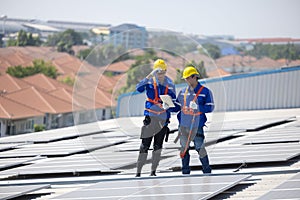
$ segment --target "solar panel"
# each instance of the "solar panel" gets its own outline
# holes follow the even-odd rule
[[[1,186],[0,189],[0,199],[4,200],[6,199],[10,199],[20,197],[28,193],[42,189],[51,187],[49,186],[51,185],[28,185],[24,186]]]
[[[0,159],[0,170],[4,170],[3,169],[11,167],[20,165],[21,164],[27,163],[35,160],[43,159],[45,157],[41,157],[38,156],[36,157],[17,158],[14,158]]]
[[[145,178],[139,179],[135,178],[131,179],[102,181],[96,184],[55,197],[53,199],[61,200],[74,199],[147,199],[151,198],[158,199],[207,199],[212,197],[236,185],[250,177],[250,175],[211,175],[209,176],[172,177],[150,178]]]
[[[273,162],[286,161],[299,155],[300,155],[300,145],[297,143],[285,143],[281,144],[270,144],[250,145],[246,145],[236,146],[230,145],[225,147],[218,144],[207,148],[208,153],[211,165],[238,164],[245,163],[254,163]],[[173,155],[173,157],[161,161],[160,164],[162,166],[170,166],[170,168],[174,168],[181,167],[181,159],[179,159],[179,151],[175,151],[167,155]],[[197,152],[191,148],[190,153],[191,157],[190,164],[192,166],[201,166]]]
[[[86,151],[88,151],[99,148],[103,148],[117,143],[123,142],[129,139],[129,137],[114,137],[116,138],[101,136],[101,134],[96,134],[94,135],[86,136],[73,139],[65,140],[54,142],[43,144],[45,143],[39,144],[30,144],[21,146],[16,149],[8,151],[0,152],[0,158],[24,157],[33,156],[60,156],[69,155]]]
[[[266,118],[262,119],[258,118],[254,119],[249,119],[245,120],[244,118],[240,118],[243,120],[237,120],[231,121],[233,120],[228,120],[220,122],[216,122],[212,121],[211,123],[208,123],[208,126],[209,130],[213,131],[226,130],[240,130],[253,131],[258,130],[262,128],[272,124],[276,124],[290,121],[295,120],[295,119],[291,117],[286,118],[280,117],[276,117],[278,118]],[[221,126],[221,130],[220,128]]]
[[[107,129],[104,130],[104,128],[100,129],[100,125],[97,123],[91,123],[87,124],[79,125],[76,126],[68,127],[57,129],[48,130],[40,132],[36,132],[28,134],[17,135],[6,137],[0,138],[0,144],[9,143],[31,142],[32,143],[44,143],[56,141],[60,140],[73,138],[81,136],[84,136],[92,134],[101,133]]]
[[[18,146],[26,144],[27,143],[15,143],[1,144],[0,142],[0,151],[4,151],[12,149]]]
[[[300,195],[300,173],[297,173],[296,175],[291,178],[273,189],[269,192],[258,198],[258,200],[266,200],[270,199],[274,200],[279,199],[283,200],[292,199],[299,199]]]
[[[268,130],[264,132],[262,132],[254,133],[250,135],[236,140],[236,141],[230,143],[233,144],[252,144],[269,143],[273,143],[292,142],[299,142],[300,140],[300,136],[299,127],[294,127],[296,126],[291,127],[287,126],[287,127],[276,128]]]

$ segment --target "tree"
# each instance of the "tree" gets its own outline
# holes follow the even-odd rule
[[[19,78],[21,78],[33,75],[35,74],[42,73],[51,78],[55,79],[57,76],[58,75],[57,70],[54,66],[51,65],[51,63],[43,61],[44,60],[34,60],[33,62],[33,66],[31,66],[23,67],[19,65],[17,66],[9,67],[6,72],[12,76]]]
[[[21,29],[18,33],[17,39],[15,40],[10,38],[8,41],[7,46],[39,46],[43,43],[42,42],[39,37],[40,36],[34,37],[33,37],[32,33],[27,33],[26,31],[22,30]]]
[[[71,29],[67,29],[66,31],[56,34],[49,36],[48,37],[46,44],[50,46],[55,46],[57,47],[57,51],[62,52],[66,52],[72,55],[74,55],[74,51],[72,50],[72,46],[75,45],[81,45],[83,44],[83,40],[81,35],[77,32]]]
[[[300,47],[299,45],[297,46],[293,44],[287,43],[289,44],[277,45],[267,44],[257,43],[259,44],[255,44],[252,50],[246,51],[245,52],[246,55],[250,55],[255,57],[258,58],[265,57],[269,57],[276,60],[278,59],[282,59],[283,58],[289,60],[295,60],[300,58]]]
[[[190,66],[194,66],[196,68],[200,75],[200,79],[206,78],[208,77],[206,71],[204,64],[204,63],[205,62],[201,61],[197,64],[193,59],[191,62],[186,64],[185,67]],[[183,70],[177,69],[176,68],[177,73],[176,78],[174,82],[176,84],[184,83],[185,81],[182,77]]]
[[[206,43],[202,45],[205,50],[206,48],[207,53],[208,51],[209,56],[213,58],[213,59],[217,59],[220,58],[221,54],[221,52],[220,48],[216,45],[210,43]]]
[[[122,46],[118,46],[116,47],[111,44],[107,44],[109,45],[104,45],[100,47],[98,47],[92,50],[84,52],[86,55],[87,53],[89,54],[85,56],[86,61],[95,66],[103,66],[116,62],[123,60],[125,60],[129,58],[129,56],[125,49]]]
[[[143,79],[145,77],[152,71],[152,67],[150,66],[151,62],[152,61],[157,59],[156,52],[151,49],[146,49],[144,55],[140,55],[135,57],[135,63],[131,65],[131,67],[127,74],[126,86],[125,86],[118,92],[123,93],[131,92],[135,91],[135,87],[139,80]]]

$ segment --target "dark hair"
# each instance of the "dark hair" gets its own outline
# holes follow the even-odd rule
[[[193,79],[196,75],[197,80],[199,80],[199,76],[195,74],[191,75],[191,76]]]

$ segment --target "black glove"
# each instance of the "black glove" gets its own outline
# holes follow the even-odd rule
[[[164,126],[165,132],[165,142],[168,142],[169,132],[170,134],[170,128],[169,130],[168,126]]]
[[[146,126],[150,124],[151,123],[151,119],[150,116],[145,116],[145,119],[143,120],[143,124]]]

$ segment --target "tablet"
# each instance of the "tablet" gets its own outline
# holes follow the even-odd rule
[[[163,102],[168,104],[170,108],[171,107],[175,107],[174,102],[173,104],[172,98],[168,95],[160,95],[160,97]]]

